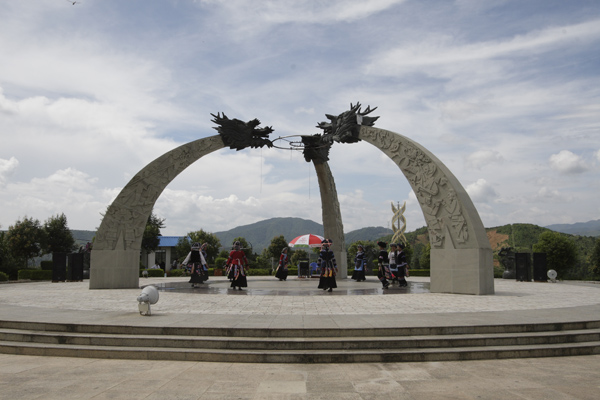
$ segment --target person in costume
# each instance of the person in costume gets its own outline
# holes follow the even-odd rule
[[[364,249],[362,245],[357,245],[357,252],[355,258],[355,266],[353,274],[351,279],[353,279],[358,282],[366,280],[365,273],[365,265],[366,263]]]
[[[406,255],[404,251],[405,247],[404,243],[398,243],[399,250],[396,256],[396,260],[398,271],[398,275],[399,287],[408,287],[406,279],[408,266],[406,260]]]
[[[398,269],[396,259],[397,254],[398,256],[398,248],[396,243],[391,243],[390,246],[390,250],[388,254],[389,266],[392,277],[391,282],[391,284],[398,283]]]
[[[201,247],[200,246],[200,251],[205,261],[208,260],[208,256],[207,251],[208,243],[203,243]],[[202,266],[202,271],[204,279],[205,282],[209,279],[208,269],[208,265],[209,264],[205,263]]]
[[[324,239],[322,242],[322,246],[319,255],[318,263],[321,267],[321,273],[318,288],[332,292],[332,288],[337,288],[336,279],[337,269],[337,265],[334,254],[330,247],[333,242],[329,239]]]
[[[384,289],[388,288],[390,284],[387,279],[392,279],[392,275],[389,267],[389,263],[388,252],[386,251],[387,243],[381,241],[377,243],[379,247],[378,266],[378,277],[381,282]]]
[[[183,264],[188,266],[191,272],[191,276],[189,282],[194,288],[198,284],[203,284],[204,282],[203,266],[206,262],[204,257],[200,251],[200,245],[197,243],[193,243],[191,250],[185,259]]]
[[[241,243],[237,240],[234,244],[233,249],[230,253],[227,262],[228,267],[230,268],[230,272],[232,279],[230,287],[235,289],[236,286],[240,290],[242,290],[242,287],[247,287],[246,271],[248,268],[248,261],[245,254],[241,248]]]
[[[275,277],[279,279],[279,281],[284,281],[286,280],[288,275],[289,257],[287,253],[288,251],[288,247],[284,247],[282,251],[277,269],[275,276]]]

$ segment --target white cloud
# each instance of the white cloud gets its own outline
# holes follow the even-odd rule
[[[492,150],[481,150],[470,154],[465,157],[465,164],[467,168],[473,168],[479,170],[484,166],[487,166],[493,164],[502,164],[504,161],[504,159],[500,153],[496,151]]]
[[[546,187],[541,187],[533,199],[532,203],[549,203],[547,202],[556,203],[554,202],[563,203],[570,202],[573,197],[565,193],[562,193],[558,190]]]
[[[492,185],[488,183],[485,179],[481,178],[466,187],[466,191],[474,202],[478,202],[487,203],[494,201],[498,196]]]
[[[571,174],[575,174],[584,172],[588,169],[581,157],[567,150],[563,150],[558,153],[551,155],[549,159],[550,164],[553,169],[561,173]]]
[[[19,164],[18,160],[14,157],[7,160],[0,158],[0,185],[6,182],[9,176],[11,176],[17,168]]]
[[[238,22],[245,21],[245,25],[252,23],[275,24],[296,23],[300,22],[304,23],[317,24],[340,22],[353,22],[367,18],[373,14],[383,11],[407,0],[374,0],[366,2],[359,0],[339,0],[324,2],[316,2],[312,0],[286,0],[248,3],[242,0],[200,0],[200,4],[211,5],[218,5],[224,8],[231,19]]]

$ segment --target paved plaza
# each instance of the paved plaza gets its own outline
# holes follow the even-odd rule
[[[88,290],[88,282],[50,283],[46,282],[0,284],[0,319],[7,320],[148,326],[281,327],[390,327],[600,320],[600,285],[582,282],[556,283],[529,283],[495,279],[496,294],[487,296],[457,295],[428,293],[428,278],[410,278],[410,289],[393,288],[384,292],[375,277],[360,283],[342,279],[333,294],[317,290],[317,280],[290,278],[284,283],[271,277],[251,277],[245,291],[228,290],[228,280],[213,276],[205,287],[194,289],[188,287],[186,278],[158,278],[140,279],[140,285],[151,284],[162,285],[159,302],[152,306],[152,316],[139,316],[136,299],[141,289]],[[337,399],[597,399],[600,392],[600,355],[572,357],[446,362],[347,364],[245,364],[170,361],[149,361],[0,355],[0,399]]]

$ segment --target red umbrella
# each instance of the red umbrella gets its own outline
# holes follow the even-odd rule
[[[306,234],[297,237],[288,243],[290,247],[321,247],[321,242],[325,239],[318,235],[310,234]]]

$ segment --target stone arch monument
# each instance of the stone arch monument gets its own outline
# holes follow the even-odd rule
[[[323,130],[323,135],[301,136],[306,162],[313,162],[318,177],[321,196],[325,236],[334,240],[332,248],[339,262],[340,278],[347,278],[346,255],[341,214],[333,177],[327,163],[329,150],[333,142],[352,143],[363,140],[377,147],[392,159],[407,178],[418,199],[427,223],[431,245],[431,292],[484,295],[494,293],[492,258],[492,251],[480,218],[466,191],[450,171],[432,154],[419,144],[401,135],[372,127],[378,117],[369,117],[370,107],[363,113],[358,103],[349,110],[337,116],[326,115],[331,122],[322,122],[317,126]],[[149,164],[131,179],[107,210],[96,236],[91,256],[90,289],[138,288],[139,284],[139,261],[143,231],[154,204],[167,185],[180,173],[200,158],[224,147],[239,150],[248,147],[274,146],[267,136],[274,131],[270,127],[258,128],[261,122],[255,119],[247,123],[218,114],[213,115],[219,134],[183,145],[164,154]]]

